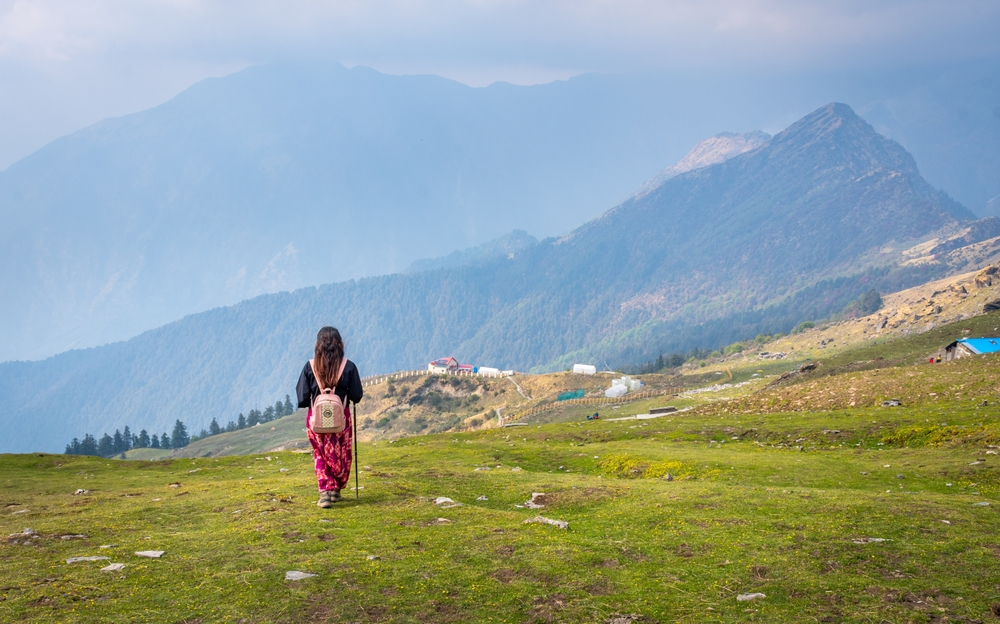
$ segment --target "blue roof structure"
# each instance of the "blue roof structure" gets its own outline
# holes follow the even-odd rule
[[[1000,338],[961,338],[955,342],[961,343],[977,354],[982,354],[1000,352]]]

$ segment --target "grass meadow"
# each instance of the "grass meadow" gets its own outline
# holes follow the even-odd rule
[[[694,410],[651,420],[568,422],[415,437],[360,446],[360,499],[351,494],[330,510],[318,509],[310,455],[286,451],[264,455],[154,461],[120,461],[57,455],[0,455],[0,621],[300,622],[987,622],[1000,614],[1000,475],[993,437],[1000,420],[996,408],[950,397],[913,407],[739,414]],[[567,529],[526,521],[538,515],[570,523]],[[523,507],[533,493],[545,493],[540,510]],[[286,571],[316,573],[306,580],[285,581]],[[66,564],[68,557],[107,556],[107,560]],[[138,558],[139,550],[164,550],[161,559]],[[436,497],[448,497],[461,506],[435,505]],[[120,572],[101,572],[110,563],[126,564]],[[765,597],[740,602],[737,596],[753,592]]]

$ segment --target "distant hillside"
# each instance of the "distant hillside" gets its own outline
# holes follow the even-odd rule
[[[528,87],[500,83],[477,89],[435,76],[391,76],[365,68],[316,63],[258,65],[225,77],[202,81],[158,107],[96,124],[57,140],[0,173],[0,324],[0,360],[31,359],[128,338],[191,314],[263,294],[404,270],[412,262],[484,243],[519,227],[540,238],[564,233],[612,207],[702,139],[721,130],[776,130],[828,100],[848,101],[883,134],[897,140],[915,155],[926,178],[978,214],[1000,214],[1000,63],[968,62],[911,71],[750,75],[743,71],[722,74],[590,75]],[[702,153],[693,152],[680,169],[706,165],[719,144]],[[329,251],[323,236],[332,227],[341,242],[338,252]]]
[[[312,346],[317,327],[336,324],[345,334],[349,354],[366,374],[423,366],[432,357],[449,354],[474,363],[526,370],[559,370],[573,360],[619,365],[693,347],[714,347],[765,332],[787,331],[804,319],[826,317],[873,287],[888,293],[956,270],[950,263],[911,262],[903,251],[933,237],[961,231],[968,240],[998,235],[995,222],[963,223],[974,215],[921,178],[912,157],[896,143],[879,135],[845,104],[830,104],[805,117],[757,148],[721,163],[680,174],[559,239],[547,239],[520,252],[469,265],[352,281],[261,297],[189,317],[119,344],[63,354],[44,361],[0,364],[0,418],[8,434],[3,450],[62,449],[31,422],[57,396],[74,395],[73,421],[80,431],[66,431],[57,444],[79,433],[140,425],[135,414],[147,415],[143,427],[162,431],[179,416],[195,431],[215,416],[230,418],[245,406],[289,393]]]
[[[641,186],[636,195],[641,196],[656,189],[669,179],[692,170],[723,162],[731,158],[762,146],[771,138],[767,133],[758,131],[747,133],[738,134],[732,133],[722,133],[700,142],[681,160],[660,172]]]
[[[469,265],[502,258],[508,258],[538,243],[537,239],[523,230],[515,230],[510,233],[497,239],[481,245],[463,250],[455,251],[445,256],[423,259],[413,262],[408,268],[406,272],[412,272],[445,268]]]
[[[279,64],[252,67],[227,77],[202,81],[159,107],[99,123],[52,143],[0,173],[0,290],[6,294],[0,302],[0,360],[43,358],[62,351],[125,339],[190,314],[262,294],[404,270],[411,262],[489,241],[516,228],[543,235],[562,233],[601,213],[721,122],[705,119],[700,126],[674,123],[671,87],[640,76],[584,76],[530,88],[500,83],[479,89],[434,76],[392,76],[359,66],[351,69],[335,64]],[[328,235],[339,243],[331,250]]]

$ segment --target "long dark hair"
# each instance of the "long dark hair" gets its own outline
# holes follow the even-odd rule
[[[314,365],[318,384],[321,390],[327,388],[333,388],[336,375],[344,358],[344,346],[342,338],[338,330],[333,327],[325,326],[318,333],[315,348]]]

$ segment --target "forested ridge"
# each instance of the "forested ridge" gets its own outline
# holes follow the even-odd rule
[[[76,397],[70,437],[94,430],[111,430],[133,421],[139,410],[149,414],[149,430],[164,430],[179,417],[195,427],[207,426],[212,418],[290,391],[311,352],[317,328],[331,323],[343,331],[348,353],[363,375],[423,367],[432,358],[452,354],[464,362],[522,370],[554,370],[576,361],[622,366],[646,363],[661,354],[718,347],[762,333],[787,332],[803,320],[828,317],[869,291],[891,292],[936,277],[949,268],[932,264],[901,266],[898,255],[879,253],[886,246],[898,248],[975,216],[922,179],[912,158],[897,144],[882,137],[845,105],[831,104],[809,115],[758,148],[722,163],[685,173],[640,196],[636,196],[563,237],[519,245],[515,253],[472,257],[469,264],[344,282],[260,297],[186,318],[120,343],[67,353],[42,361],[0,364],[0,413],[13,433],[5,450],[53,449],[53,441],[27,423],[57,393]]]

